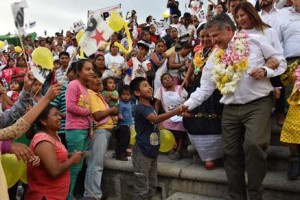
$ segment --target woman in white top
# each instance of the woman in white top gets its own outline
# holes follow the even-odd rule
[[[162,87],[156,92],[154,96],[156,100],[155,105],[155,109],[158,114],[161,108],[162,108],[164,112],[170,112],[178,106],[186,101],[187,93],[180,85],[174,85],[173,81],[173,77],[168,73],[163,73],[161,79]],[[182,117],[177,115],[176,115],[165,121],[162,124],[165,129],[170,130],[174,134],[177,144],[177,146],[174,152],[171,152],[170,157],[171,159],[176,160],[181,159],[182,155],[183,146],[185,142],[187,134],[182,122]]]
[[[114,43],[110,45],[110,52],[106,54],[105,55],[105,64],[109,70],[110,70],[113,72],[113,76],[116,77],[116,85],[118,89],[121,82],[122,74],[122,72],[124,67],[125,59],[120,55],[119,54],[119,49]]]

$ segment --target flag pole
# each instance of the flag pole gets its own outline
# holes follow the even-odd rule
[[[27,57],[24,46],[23,41],[23,39],[22,39],[20,34],[17,30],[17,34],[19,38],[21,44],[22,52],[24,53],[23,56],[24,58],[28,69],[30,69],[30,67],[28,63]]]

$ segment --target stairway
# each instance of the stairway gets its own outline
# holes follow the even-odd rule
[[[191,156],[178,161],[171,160],[165,155],[160,155],[158,159],[158,181],[157,196],[152,200],[220,200],[228,198],[227,187],[227,180],[224,168],[220,166],[213,170],[206,170],[200,161],[196,161]],[[286,173],[287,173],[289,151],[287,147],[280,145],[279,141],[280,131],[280,127],[273,123],[272,128],[272,134],[271,145],[268,149],[268,171],[263,183],[265,188],[263,200],[300,200],[300,180],[292,181],[288,180]],[[105,167],[102,184],[105,197],[106,200],[128,200],[132,199],[133,189],[133,169],[131,161],[118,161],[110,157],[114,151],[109,150],[105,162]]]

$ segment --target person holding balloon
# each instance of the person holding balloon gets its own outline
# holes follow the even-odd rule
[[[134,193],[133,200],[140,200],[149,199],[154,196],[156,192],[157,180],[157,159],[159,151],[160,144],[159,127],[159,123],[164,121],[171,117],[179,114],[183,111],[181,106],[177,107],[171,111],[160,115],[157,115],[154,109],[151,105],[150,102],[153,96],[153,90],[146,79],[147,78],[141,77],[137,77],[131,81],[130,88],[133,94],[137,97],[139,102],[136,107],[134,119],[135,119],[136,137],[136,143],[133,148],[133,152],[132,159],[134,171]]]
[[[30,127],[38,116],[44,109],[54,98],[60,94],[61,90],[61,84],[54,84],[49,90],[42,100],[22,117],[17,120],[14,124],[8,127],[4,128],[0,130],[0,141],[9,140],[17,138],[21,136],[28,131]],[[20,144],[16,143],[6,144],[6,149],[3,153],[14,153],[18,160],[22,160],[27,163],[35,166],[39,164],[39,158],[25,145]],[[19,178],[20,174],[15,171],[12,171],[12,166],[4,165],[3,170],[2,171],[1,161],[0,164],[0,188],[1,200],[8,200],[7,186],[13,186]],[[6,181],[3,171],[10,177],[16,181],[14,182],[8,178]],[[9,176],[7,173],[15,173]],[[30,75],[26,75],[25,82],[28,77],[26,77]],[[30,77],[32,80],[33,78],[31,75]],[[11,163],[16,163],[14,162],[8,162]]]
[[[175,85],[173,77],[169,73],[165,73],[161,75],[161,79],[162,87],[158,89],[154,97],[156,98],[155,107],[157,114],[162,108],[166,112],[170,112],[179,105],[185,102],[188,94],[186,90],[180,85]],[[183,125],[181,116],[175,115],[169,119],[165,120],[162,124],[164,128],[171,131],[175,136],[177,142],[177,146],[175,150],[170,152],[169,157],[173,160],[178,160],[182,158],[183,145],[186,141],[186,137],[187,135],[186,130]]]

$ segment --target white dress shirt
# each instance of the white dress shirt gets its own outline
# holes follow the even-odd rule
[[[256,34],[260,34],[262,36],[266,37],[266,38],[271,46],[273,47],[283,55],[284,53],[282,45],[280,42],[279,38],[275,29],[273,28],[265,28],[263,32],[260,31],[255,29],[248,30],[249,33]]]
[[[284,58],[283,54],[278,51],[270,45],[268,40],[260,34],[255,34],[254,31],[249,31],[249,36],[248,40],[249,48],[249,58],[248,56],[249,65],[248,69],[244,73],[237,85],[236,89],[234,93],[229,93],[225,95],[221,98],[220,103],[227,104],[245,104],[257,99],[264,97],[270,94],[271,91],[273,91],[273,87],[270,82],[269,78],[276,76],[283,73],[287,67],[285,58]],[[211,80],[211,70],[214,64],[214,58],[215,50],[210,56],[204,67],[201,79],[201,86],[197,88],[197,90],[191,94],[190,98],[184,104],[188,106],[189,110],[191,110],[200,105],[210,96],[216,88],[216,84]],[[267,71],[267,77],[257,80],[248,75],[254,69],[264,67]],[[281,63],[276,71],[268,68],[264,66],[265,60],[272,57],[276,59]],[[228,48],[224,51],[228,52],[230,50]]]
[[[293,8],[289,8],[284,10],[283,13],[279,19],[281,36],[280,37],[282,44],[283,42],[284,53],[285,57],[299,57],[300,55],[300,45],[299,47],[300,41],[300,13],[296,12]]]
[[[259,13],[260,16],[265,23],[269,25],[273,28],[274,28],[279,37],[280,37],[281,33],[280,32],[279,20],[282,14],[282,11],[274,7],[269,11],[271,12],[266,12],[262,10]]]
[[[188,34],[192,34],[191,33],[194,29],[194,38],[198,37],[197,36],[196,33],[197,35],[196,31],[195,26],[191,24],[190,24],[187,29],[185,26],[186,25],[180,24],[178,27],[178,36],[180,37],[188,33]]]

